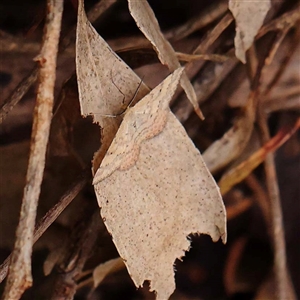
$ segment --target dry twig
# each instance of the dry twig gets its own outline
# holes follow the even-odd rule
[[[65,260],[61,268],[60,274],[58,276],[56,281],[51,299],[54,300],[72,300],[76,292],[77,288],[77,278],[79,278],[83,268],[86,262],[89,257],[97,239],[99,233],[100,225],[99,212],[95,212],[91,218],[89,215],[89,220],[88,224],[84,224],[83,228],[80,228],[72,234],[79,236],[79,238],[74,246],[74,242],[69,243],[70,245],[65,254]],[[87,222],[84,218],[81,222]]]
[[[225,195],[232,187],[246,178],[259,164],[265,160],[268,154],[272,153],[276,150],[288,140],[300,127],[300,118],[292,125],[281,128],[279,132],[273,138],[268,140],[261,148],[252,154],[249,158],[242,162],[234,168],[225,173],[219,182],[218,182],[222,195]]]
[[[255,199],[263,213],[266,223],[270,225],[270,234],[273,238],[275,258],[275,271],[280,298],[294,299],[287,268],[282,217],[278,187],[273,156],[269,155],[265,163],[268,190],[267,194],[257,178],[250,174],[255,166],[263,161],[268,153],[276,150],[300,125],[299,121],[294,123],[294,127],[282,127],[274,138],[270,139],[265,115],[261,112],[286,109],[291,106],[294,111],[299,104],[295,98],[300,95],[298,86],[273,96],[270,92],[277,85],[289,62],[299,40],[299,30],[289,31],[300,21],[299,6],[263,26],[255,40],[263,38],[248,51],[247,63],[249,80],[252,84],[250,97],[253,116],[251,123],[251,130],[254,122],[256,107],[260,104],[258,118],[264,146],[239,164],[239,157],[226,175],[236,174],[233,184],[229,177],[224,189],[221,181],[221,190],[223,194],[235,184],[244,179],[255,195],[251,198],[243,198],[227,208],[228,220],[247,210],[255,204]],[[47,141],[47,127],[42,128],[46,134],[41,132],[38,128],[45,125],[45,120],[41,121],[40,115],[46,112],[37,108],[33,133],[31,158],[27,176],[27,185],[25,190],[16,246],[14,251],[5,299],[17,299],[30,284],[30,257],[32,246],[79,192],[88,179],[87,175],[75,182],[71,188],[62,196],[60,201],[50,210],[36,226],[32,238],[35,212],[44,166],[43,155]],[[232,15],[228,12],[204,38],[192,54],[176,53],[187,62],[185,68],[188,76],[194,79],[194,86],[199,104],[210,98],[214,104],[209,104],[205,107],[208,112],[212,111],[216,115],[223,109],[233,90],[237,89],[246,76],[245,68],[241,64],[235,68],[239,62],[233,57],[224,62],[226,56],[220,55],[227,50],[232,38],[228,36],[229,31],[228,27],[233,21]],[[83,285],[86,274],[81,271],[96,240],[99,216],[97,211],[91,220],[87,219],[91,216],[90,211],[80,221],[80,228],[72,228],[72,236],[75,235],[76,241],[68,245],[61,271],[58,275],[52,299],[72,299],[77,290]],[[185,43],[188,39],[182,39],[202,27],[216,21],[226,12],[228,2],[221,0],[219,6],[212,5],[200,14],[204,18],[191,18],[186,23],[165,32],[165,36],[173,41],[180,40]],[[138,45],[135,50],[142,52],[137,55],[127,49],[122,51],[129,56],[125,60],[139,56],[143,66],[153,63],[146,54],[154,55],[139,45],[149,45],[147,39],[136,37],[122,37],[108,42],[113,49],[124,48],[124,43]],[[38,66],[20,84],[0,108],[0,124],[38,77]],[[237,241],[231,252],[227,266],[227,279],[225,288],[229,294],[237,292],[233,283],[238,280],[237,267],[243,252],[246,241],[242,239]],[[279,67],[264,90],[260,91],[260,82],[264,77],[265,65],[272,62],[281,43],[289,43]],[[180,95],[172,107],[181,122],[187,121],[188,133],[196,132],[199,125],[188,126],[194,121],[190,118],[192,107],[186,105],[185,96]],[[59,51],[72,56],[74,55],[75,28],[73,28],[62,42]],[[88,15],[92,23],[117,0],[99,1]],[[211,122],[212,130],[207,126],[206,131],[219,134],[217,126],[224,121],[230,121],[230,116],[224,114],[226,118],[215,123]],[[0,267],[0,282],[5,278],[10,260],[9,256]],[[7,36],[7,40],[12,40],[11,45],[21,45],[26,42]],[[50,122],[49,115],[52,99],[45,104],[47,110],[46,124]],[[211,62],[193,61],[200,58],[216,60],[222,63],[217,65]],[[46,89],[41,90],[43,81],[41,81],[38,98],[41,100]],[[27,50],[37,49],[39,43],[29,44]],[[42,68],[50,61],[39,58]],[[29,200],[31,191],[34,195],[29,206],[24,202]],[[265,101],[268,96],[277,105],[274,109],[271,102]],[[277,35],[277,39],[269,50],[271,39]],[[24,48],[20,50],[15,46],[10,50],[24,52]],[[269,14],[269,21],[279,9]],[[256,103],[259,98],[264,98],[264,103]],[[284,97],[289,97],[291,101],[284,101]],[[43,146],[36,146],[40,140]],[[265,56],[266,48],[270,52]],[[52,3],[59,0],[48,0]],[[212,8],[212,14],[207,12]],[[211,109],[218,106],[218,110]],[[234,130],[234,137],[238,134]],[[52,67],[51,74],[55,72]],[[16,278],[20,280],[13,283]],[[33,168],[34,163],[37,169]],[[267,33],[273,31],[264,37]]]
[[[32,85],[36,82],[38,75],[38,66],[31,70],[27,77],[24,78],[0,107],[0,124],[2,123],[9,113],[14,107],[23,97],[27,92]],[[96,21],[106,10],[114,4],[118,0],[112,0],[108,1],[101,1],[95,4],[88,14],[89,18],[92,22]],[[67,35],[62,41],[62,45],[59,52],[63,53],[71,48],[74,48],[76,27],[74,27]],[[13,41],[13,43],[17,43],[19,41]]]
[[[8,114],[14,107],[22,98],[33,84],[36,80],[38,76],[38,68],[37,65],[34,69],[30,71],[29,75],[22,80],[16,88],[11,94],[4,102],[1,106],[0,109],[0,124],[2,123]]]
[[[272,90],[276,85],[279,81],[290,62],[297,49],[297,44],[299,43],[300,37],[300,33],[299,26],[298,28],[293,36],[289,42],[289,46],[284,58],[281,64],[279,69],[277,71],[263,93],[264,94],[264,98],[268,96]],[[285,36],[290,27],[283,29],[283,35]],[[274,48],[277,50],[279,46],[278,42]],[[273,54],[272,59],[275,58]],[[279,41],[283,41],[280,39],[279,37]],[[279,36],[280,38],[280,33]]]
[[[218,45],[214,45],[215,42],[229,25],[230,25],[233,20],[232,15],[228,13],[224,16],[216,26],[208,33],[204,39],[198,46],[194,51],[193,54],[210,53],[212,50],[213,52]],[[174,113],[181,122],[186,121],[189,117],[193,110],[190,106],[186,106],[184,99],[186,99],[185,94],[182,93],[178,98],[175,103],[173,109]],[[195,61],[186,64],[185,69],[188,76],[190,78],[194,77],[201,69],[205,63],[204,61]],[[236,59],[231,59],[223,64],[225,65],[232,65],[232,62],[234,62],[234,67],[236,64]],[[194,86],[198,101],[201,96],[198,95],[200,88]],[[178,92],[174,98],[175,100],[178,96]],[[202,81],[207,82],[206,77]],[[229,67],[225,69],[230,69]]]
[[[40,64],[39,79],[39,83],[33,124],[31,148],[22,204],[19,223],[17,229],[15,246],[12,254],[8,277],[3,299],[19,299],[25,290],[32,285],[31,268],[31,258],[33,241],[33,237],[37,206],[44,170],[46,149],[49,135],[54,97],[54,89],[56,74],[56,61],[61,22],[63,7],[63,2],[59,0],[48,0],[48,11],[43,44],[38,60]]]
[[[226,1],[221,1],[218,3],[214,3],[204,11],[200,11],[200,14],[197,15],[184,24],[165,33],[165,37],[174,41],[180,40],[194,32],[206,26],[210,23],[219,18],[226,13],[227,9],[228,9],[228,5]]]
[[[270,201],[271,223],[272,227],[274,252],[274,266],[277,291],[277,299],[287,299],[292,300],[296,299],[295,293],[289,279],[289,274],[287,266],[285,243],[285,239],[283,219],[281,207],[280,193],[278,183],[275,164],[274,155],[273,153],[269,153],[265,160],[265,169],[267,188]],[[258,122],[261,133],[262,142],[265,143],[270,140],[270,135],[265,114],[259,109],[259,114]]]
[[[280,196],[274,157],[273,153],[268,153],[265,160],[265,170],[268,195],[270,199],[270,206],[272,233],[274,252],[274,265],[278,299],[296,299],[294,290],[290,282],[286,259],[286,255],[283,220],[280,201]],[[270,135],[266,116],[263,110],[263,106],[258,104],[258,113],[257,120],[260,130],[262,143],[266,143],[270,141]],[[262,71],[267,62],[267,60],[274,51],[274,49],[279,47],[276,38],[273,43],[270,43],[268,54],[261,62],[258,66],[257,71],[261,70]],[[259,91],[260,87],[259,78],[253,78],[252,87]],[[290,22],[286,22],[281,31],[285,32],[287,28],[291,28]],[[299,127],[299,118],[295,123],[296,128]],[[279,75],[276,73],[272,81]],[[258,98],[262,99],[263,97],[258,94]]]
[[[78,194],[82,189],[86,183],[89,175],[90,175],[90,170],[83,172],[79,177],[71,186],[62,196],[56,205],[48,211],[42,219],[36,224],[35,229],[33,240],[34,244],[49,227],[59,216],[72,201]],[[4,280],[7,274],[8,270],[9,263],[11,258],[10,254],[0,266],[0,284]]]

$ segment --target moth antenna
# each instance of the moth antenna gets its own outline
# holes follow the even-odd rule
[[[106,117],[111,117],[115,118],[121,116],[126,113],[126,112],[130,107],[131,105],[134,101],[137,95],[143,81],[144,77],[145,76],[143,76],[140,81],[136,90],[129,103],[125,109],[119,113],[118,113],[115,115],[106,114],[102,114],[101,116]],[[115,84],[112,78],[112,81],[113,83],[124,96],[123,101],[124,101],[125,96],[122,92]],[[92,113],[89,115],[93,115]],[[95,114],[97,114],[96,112]]]
[[[143,81],[144,77],[144,75],[141,79],[141,80],[133,96],[125,109],[121,112],[116,115],[116,116],[120,116],[122,115],[128,110],[135,99],[137,95]]]

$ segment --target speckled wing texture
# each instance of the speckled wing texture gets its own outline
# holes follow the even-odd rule
[[[93,170],[97,170],[99,165],[108,149],[118,130],[122,117],[111,117],[118,115],[130,103],[132,99],[138,100],[145,96],[149,91],[148,87],[144,84],[134,71],[115,53],[101,36],[97,32],[87,18],[84,8],[84,0],[78,0],[78,12],[76,38],[76,70],[81,111],[81,115],[92,115],[94,120],[101,126],[101,148],[96,154],[93,161]]]
[[[123,105],[129,103],[139,86],[138,96],[144,95],[150,91],[145,85],[132,69],[117,55],[97,32],[87,18],[84,9],[84,0],[79,0],[78,5],[78,16],[76,38],[76,69],[81,111],[82,115],[93,115],[95,121],[101,124],[103,119],[109,119],[104,115],[114,115],[118,114]]]
[[[177,258],[181,258],[190,247],[189,234],[209,234],[215,242],[221,237],[224,243],[226,239],[226,213],[219,190],[214,180],[204,163],[200,153],[195,147],[181,124],[171,112],[168,104],[174,94],[182,73],[182,68],[175,71],[149,94],[145,97],[126,114],[119,130],[94,178],[95,189],[104,222],[136,286],[142,286],[145,279],[150,281],[151,290],[155,290],[159,300],[167,300],[175,289],[174,270],[174,263]]]

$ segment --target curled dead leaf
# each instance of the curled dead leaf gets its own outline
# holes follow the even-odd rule
[[[271,0],[265,0],[260,2],[243,0],[229,0],[229,8],[234,16],[236,23],[236,34],[234,42],[235,42],[235,52],[238,59],[244,63],[246,63],[246,59],[245,55],[246,51],[250,48],[254,41],[256,35],[263,24],[265,17],[271,6]]]
[[[128,0],[129,8],[131,14],[137,24],[139,28],[148,40],[150,41],[158,55],[160,61],[169,68],[170,71],[174,71],[181,66],[176,55],[175,51],[169,42],[165,38],[163,34],[160,29],[159,24],[151,8],[146,0]],[[186,94],[188,98],[194,107],[194,110],[201,119],[205,119],[199,107],[196,94],[192,85],[184,71],[180,83]]]

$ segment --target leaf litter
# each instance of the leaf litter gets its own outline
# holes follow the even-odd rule
[[[83,3],[81,0],[80,4],[81,10],[80,15],[78,19],[80,21],[81,19],[81,28],[78,28],[83,30],[78,36],[78,40],[82,42],[80,46],[82,51],[81,52],[82,58],[84,55],[89,57],[87,60],[85,56],[83,59],[83,62],[78,60],[78,65],[82,63],[81,67],[85,68],[85,72],[84,72],[78,76],[79,82],[86,76],[88,76],[88,84],[92,83],[93,86],[90,86],[88,90],[90,89],[94,90],[96,96],[91,98],[92,102],[94,101],[93,105],[93,109],[90,110],[92,111],[85,114],[85,115],[89,114],[94,115],[96,122],[102,124],[102,136],[101,134],[102,142],[102,147],[101,149],[102,153],[100,153],[94,161],[95,165],[94,166],[95,171],[100,164],[103,157],[104,157],[111,142],[115,138],[115,134],[118,130],[120,123],[122,119],[121,115],[115,118],[108,118],[107,115],[120,115],[132,100],[136,90],[138,93],[137,97],[133,99],[137,101],[136,102],[144,96],[148,91],[147,87],[145,87],[145,90],[143,86],[139,88],[140,80],[132,71],[129,67],[127,67],[121,60],[121,64],[117,62],[118,58],[112,50],[109,47],[97,34],[86,19],[83,9]],[[249,36],[255,36],[256,34],[255,40],[260,39],[260,41],[252,46],[251,52],[247,53],[247,62],[250,63],[251,65],[251,58],[255,60],[257,55],[257,58],[261,57],[263,51],[261,51],[264,46],[270,45],[270,41],[268,41],[269,35],[265,37],[266,33],[272,31],[277,33],[276,37],[271,50],[264,64],[270,64],[274,58],[274,53],[279,52],[283,53],[287,57],[291,56],[290,51],[294,50],[285,50],[282,46],[288,47],[290,49],[297,48],[293,46],[298,44],[299,36],[299,31],[296,25],[296,21],[294,20],[299,20],[299,5],[293,5],[291,2],[291,6],[288,6],[293,9],[287,12],[286,11],[287,7],[278,2],[272,4],[272,8],[268,14],[267,22],[265,26],[259,30],[257,35],[257,27],[259,27],[262,25],[257,25],[258,23],[257,20],[258,18],[263,21],[264,15],[255,18],[255,23],[257,24],[252,25],[251,22],[247,24],[248,19],[246,13],[246,17],[242,18],[237,15],[241,15],[243,8],[241,7],[245,4],[253,5],[253,3],[246,3],[246,1],[239,1],[234,4],[239,4],[240,9],[237,9],[237,12],[235,12],[235,16],[237,27],[237,31],[239,31],[238,37],[242,38],[241,44],[236,43],[237,56],[242,60],[245,59],[245,53],[251,44],[253,44],[253,39],[247,47],[245,41],[249,40]],[[244,177],[248,175],[262,160],[264,160],[266,155],[273,151],[278,147],[279,147],[284,140],[289,137],[289,133],[287,131],[287,135],[282,135],[284,132],[284,127],[279,127],[281,128],[278,133],[275,137],[268,141],[268,138],[264,138],[264,144],[260,150],[256,152],[252,152],[256,150],[249,151],[249,144],[252,142],[249,140],[246,147],[248,147],[247,149],[242,150],[241,155],[236,153],[232,159],[231,157],[226,164],[227,166],[229,163],[229,170],[228,167],[226,171],[219,174],[224,176],[220,179],[221,192],[224,193],[226,192],[226,189],[231,189],[230,192],[226,196],[226,201],[231,200],[226,204],[234,203],[239,205],[234,207],[233,213],[230,213],[230,208],[233,208],[232,205],[228,205],[229,213],[227,213],[227,218],[234,217],[233,215],[240,215],[242,211],[244,211],[252,205],[257,205],[254,203],[263,201],[261,200],[256,201],[256,198],[261,198],[261,199],[265,198],[266,207],[270,213],[270,218],[266,218],[266,224],[269,224],[272,216],[271,212],[272,206],[274,202],[274,198],[278,199],[278,197],[273,197],[273,193],[269,192],[269,196],[264,189],[263,179],[261,175],[253,174],[249,176],[251,177],[246,178],[245,183],[255,195],[250,195],[245,197],[243,185],[236,188],[231,186],[237,183],[244,179]],[[289,101],[294,99],[286,98],[292,95],[298,96],[298,89],[294,91],[291,90],[291,78],[294,77],[289,75],[289,83],[284,83],[284,79],[281,79],[281,75],[282,71],[277,72],[277,75],[272,72],[264,67],[264,72],[266,72],[266,76],[272,80],[269,83],[267,82],[264,83],[267,84],[267,88],[260,96],[260,101],[259,105],[263,105],[265,109],[267,109],[269,113],[274,111],[275,108],[269,109],[269,104],[267,104],[266,100],[270,100],[270,94],[272,99],[275,95],[275,104],[279,106],[275,109],[280,111],[281,113],[275,115],[276,118],[279,118],[279,123],[283,117],[286,121],[290,118],[291,114],[289,111],[284,114],[282,112],[283,109],[291,109],[295,111],[297,106],[294,103],[298,103],[296,98],[294,102]],[[162,132],[157,135],[151,136],[154,132],[150,133],[151,138],[144,140],[142,136],[143,135],[139,135],[137,140],[138,142],[138,156],[136,153],[131,160],[132,165],[131,169],[136,167],[137,165],[141,164],[140,160],[141,156],[139,154],[143,152],[143,148],[146,143],[146,147],[149,142],[155,140],[159,136],[165,134],[164,131],[168,128],[167,125],[163,126],[159,122],[158,131],[162,128]],[[225,97],[227,101],[229,96],[225,87],[225,89],[221,86],[215,94],[210,98],[210,102],[214,102],[214,105],[208,105],[206,108],[206,114],[209,115],[211,109],[215,117],[218,114],[213,109],[217,104],[224,108],[224,104],[221,100]],[[222,49],[227,49],[228,45],[232,45],[231,37],[230,33],[226,38],[224,34],[221,38],[216,39],[216,48],[211,48],[213,49],[210,51],[206,49],[205,51],[200,45],[203,51],[197,52],[197,51],[193,53],[199,53],[202,57],[207,55],[215,49],[217,54],[222,53]],[[199,42],[201,38],[203,32],[195,32],[197,28],[188,26],[196,23],[192,23],[188,21],[189,22],[184,23],[182,27],[187,28],[186,35],[190,35],[193,31],[195,34],[179,42],[184,43],[184,49],[181,49],[184,53],[187,48],[188,50],[191,39],[198,39]],[[199,137],[200,145],[203,143],[204,148],[207,148],[207,145],[214,141],[210,138],[213,137],[213,131],[215,134],[218,130],[217,131],[215,127],[213,130],[208,129],[210,124],[204,124],[205,130],[201,132],[201,137]],[[282,295],[278,291],[283,290],[281,291],[288,290],[280,283],[285,282],[284,277],[287,277],[286,271],[282,272],[282,268],[278,269],[274,268],[276,269],[276,277],[278,277],[274,286],[276,293],[274,293],[273,298],[277,295]],[[121,40],[116,39],[110,40],[110,45],[118,45],[118,47],[124,48],[124,41],[128,44],[129,40],[135,46],[139,39],[135,37],[129,39],[122,37]],[[105,263],[97,268],[100,271],[100,276],[97,275],[98,279],[102,277],[103,279],[103,275],[113,272],[116,269],[110,269],[114,261],[110,261]],[[275,245],[279,245],[277,238],[273,239],[273,243],[275,246],[274,253],[281,253],[280,258],[280,264],[285,261],[285,257],[284,252],[280,251],[284,249],[284,243],[280,243],[283,245],[280,249]],[[292,156],[296,153],[292,152],[296,150],[297,144],[292,146],[286,146],[284,150],[285,152],[284,156],[289,156],[287,161],[291,161]],[[285,87],[286,85],[286,94],[282,95],[282,94],[278,96],[278,92],[276,93],[277,89],[272,88],[278,83],[282,82]],[[65,147],[57,150],[59,155],[69,156],[68,150],[66,146],[69,146],[64,144],[65,140],[59,140],[59,144]],[[7,269],[9,258],[9,256],[5,261],[1,268],[1,282],[7,274]],[[196,75],[195,82],[202,82],[204,77],[208,74],[207,69],[203,69],[201,72]],[[64,276],[60,276],[59,283],[62,284],[69,282],[70,277],[70,273],[66,273],[62,275]],[[280,70],[286,70],[286,65],[288,61],[287,59],[282,60],[277,58],[275,58],[280,64]],[[283,208],[288,206],[289,207],[293,207],[293,201],[290,206],[287,201],[294,199],[291,197],[284,197],[282,202]],[[102,84],[97,85],[99,89],[94,88],[96,87],[93,83],[95,83],[94,79],[90,80],[89,76],[90,76],[89,72],[94,76],[96,73],[96,79]],[[266,175],[268,179],[268,185],[272,187],[277,185],[275,177],[274,183],[270,182],[270,171],[267,170]],[[194,126],[193,120],[194,116],[189,118],[188,123],[185,124],[186,128],[191,132],[190,125]],[[220,123],[214,123],[212,120],[211,124],[219,126],[218,125],[222,122],[227,128],[228,122],[227,125],[223,121],[231,121],[230,116],[226,116]],[[278,214],[274,214],[273,219],[275,224],[277,223],[277,229],[279,225],[282,230],[283,227],[280,222],[277,222],[281,218],[277,218]],[[98,68],[92,65],[100,62],[105,66],[104,69],[106,70],[100,72]],[[126,66],[129,70],[128,72],[132,74],[128,78],[123,74],[122,69],[124,65],[126,69]],[[80,127],[81,132],[85,132],[80,123],[78,124],[77,120],[74,120],[74,128],[76,131],[76,127]],[[184,54],[187,61],[189,61],[191,58],[196,59],[200,58],[200,56],[197,57],[195,56],[192,57],[190,54]],[[223,155],[226,152],[220,151],[215,153],[215,157],[216,159]],[[230,77],[237,79],[239,74],[235,69]],[[226,271],[225,276],[229,281],[240,280],[236,276],[232,276],[231,279],[226,277]],[[286,227],[287,231],[286,235],[289,236],[292,232],[288,229],[293,227],[288,225]],[[71,294],[75,291],[76,287],[70,291],[66,297],[72,298]],[[149,68],[150,61],[143,58],[143,63],[148,65],[147,68]],[[200,87],[202,93],[207,94],[204,85]],[[233,137],[235,132],[242,133],[241,130],[234,131],[238,127],[234,126],[233,127]],[[239,254],[234,259],[238,264],[240,260],[239,257],[242,258]],[[113,174],[121,172],[119,169],[113,171],[109,177],[113,176]],[[252,8],[256,11],[262,8],[264,6],[255,7],[255,4]],[[18,53],[19,49],[14,48],[10,54]],[[211,42],[212,32],[210,30],[207,34]],[[68,131],[63,133],[63,138],[68,138]],[[257,291],[257,287],[251,287],[251,293]],[[201,99],[199,99],[199,95],[197,93],[197,89],[194,84],[194,87],[198,96],[198,103],[201,103]],[[137,183],[133,182],[133,178],[129,186],[134,187]],[[20,41],[22,46],[23,45],[21,41],[17,38],[12,41],[16,41],[19,46]],[[283,156],[281,151],[278,156],[277,159],[281,160]],[[120,268],[122,265],[122,258],[116,260],[116,263],[120,262]],[[179,36],[171,36],[173,43]],[[80,215],[80,221],[82,225],[85,218]],[[81,142],[86,149],[90,147],[84,143],[86,142],[82,141]],[[278,173],[281,175],[283,175],[279,173],[286,173],[282,171],[283,167],[281,166]],[[249,35],[247,31],[249,28],[254,32]],[[19,86],[14,90],[14,95],[17,95],[17,93]],[[193,134],[197,133],[195,127],[198,128],[198,125],[193,128]],[[57,124],[59,130],[61,126],[67,126],[64,124]],[[82,260],[78,260],[75,264],[82,264]],[[291,183],[297,176],[297,175],[293,175],[294,178],[291,177]],[[218,81],[220,78],[220,76],[213,75]],[[117,164],[113,158],[113,164],[114,168]],[[94,140],[97,140],[97,132],[96,135],[93,135]],[[159,50],[163,53],[163,49],[157,49],[157,52],[160,53]],[[253,126],[253,122],[249,122],[251,129]],[[92,232],[94,233],[96,232],[95,227],[90,227],[93,228]],[[234,80],[234,83],[237,87],[239,83]],[[209,25],[209,27],[206,25],[208,30],[214,25]],[[107,123],[113,125],[111,129],[110,126],[106,126]],[[208,16],[208,12],[203,14],[204,17]],[[99,217],[97,211],[96,213],[96,219],[100,218]],[[69,252],[71,250],[68,244],[68,249],[65,250]],[[214,283],[214,287],[218,288],[218,284]],[[77,287],[78,291],[82,286],[81,284]],[[244,22],[243,26],[239,24],[240,21]],[[21,83],[20,87],[23,88],[25,85]],[[18,107],[15,107],[14,114],[18,109]],[[103,1],[100,1],[96,6],[100,3],[101,7]],[[209,22],[218,22],[215,18],[214,20]],[[75,87],[73,91],[77,93],[77,89]],[[272,201],[268,202],[268,195]],[[235,290],[236,293],[240,292],[240,289]],[[224,3],[224,7],[227,4],[223,1],[219,3]],[[262,78],[262,83],[265,81],[269,81]],[[73,120],[74,117],[72,113],[70,116]],[[182,108],[187,112],[186,106]],[[239,197],[241,201],[235,202]],[[202,249],[203,251],[207,250],[204,246]],[[93,42],[89,45],[93,47],[90,47],[87,45],[92,41]],[[93,61],[95,53],[96,59],[97,60]],[[270,128],[274,128],[274,125],[271,124]],[[288,215],[287,220],[292,220]],[[248,16],[252,16],[252,13],[248,13]],[[265,134],[266,130],[260,130]],[[284,195],[284,187],[281,194]],[[275,231],[275,237],[279,236]],[[224,94],[223,98],[218,95]],[[163,149],[164,146],[165,148],[165,144],[161,144]],[[244,155],[249,153],[248,160],[246,155]],[[155,27],[160,31],[159,26]],[[174,28],[169,31],[169,32],[173,32]],[[89,120],[85,120],[86,123],[89,123]],[[189,73],[186,67],[185,69],[186,72]],[[260,117],[256,119],[260,122]],[[65,173],[64,173],[63,177],[67,177]],[[83,276],[84,271],[79,277]],[[233,125],[238,125],[238,122],[237,122]],[[90,133],[89,129],[85,131]],[[243,136],[243,134],[238,134],[239,136]],[[293,26],[295,29],[290,30]],[[147,27],[146,29],[142,29],[147,32]],[[211,60],[211,55],[210,57],[206,57]],[[99,11],[99,7],[95,10]],[[277,15],[277,19],[273,18]],[[253,17],[250,21],[254,21]],[[180,48],[176,43],[176,47]],[[222,78],[220,82],[224,82]],[[271,89],[273,93],[269,93]],[[282,100],[286,99],[286,103]],[[163,115],[159,114],[159,118]],[[240,147],[240,143],[236,146]],[[226,159],[226,155],[222,156]],[[265,196],[257,196],[260,194]],[[201,257],[203,257],[203,253],[201,253]],[[289,297],[293,299],[297,297]],[[219,21],[218,25],[222,24]],[[155,42],[156,44],[160,44],[156,41]],[[140,95],[141,90],[144,90]],[[14,100],[14,97],[9,98]],[[176,99],[181,102],[181,99]],[[146,178],[145,173],[142,173]],[[261,205],[258,206],[264,211],[261,207]],[[234,295],[226,295],[229,296],[236,296]],[[200,21],[203,22],[202,17]],[[175,27],[177,29],[177,22]],[[90,66],[87,64],[91,62]],[[242,68],[241,64],[238,66]],[[177,68],[173,69],[170,71],[173,71]],[[131,111],[129,110],[126,112],[128,113]],[[145,133],[147,138],[149,136]],[[277,262],[275,259],[275,266]],[[79,53],[80,49],[76,52]],[[110,59],[107,58],[111,55]],[[229,12],[226,14],[229,16]],[[98,42],[100,38],[100,44]],[[123,38],[123,40],[120,44],[120,42]],[[162,42],[161,45],[165,45]],[[21,49],[22,47],[16,47]],[[4,51],[8,51],[5,48]],[[239,51],[242,54],[238,54]],[[215,58],[221,58],[215,56]],[[223,68],[225,66],[219,66]],[[251,71],[253,73],[253,67]],[[60,72],[59,68],[57,72]],[[67,70],[63,70],[64,73]],[[297,78],[294,83],[297,82]],[[202,91],[204,86],[204,92]],[[115,107],[111,107],[115,104]],[[185,114],[189,116],[189,113]],[[248,118],[248,121],[252,119]],[[248,130],[249,133],[252,130]],[[51,140],[49,144],[52,144]],[[70,150],[74,150],[71,147]],[[91,149],[91,152],[95,150]],[[152,161],[150,165],[153,165]],[[266,170],[268,167],[266,164]],[[291,173],[292,175],[297,173]],[[254,185],[253,182],[257,182]],[[122,188],[118,189],[122,191]],[[289,193],[291,193],[289,187]],[[232,198],[235,200],[232,202]],[[292,210],[293,213],[296,210]],[[51,244],[54,241],[50,241]],[[101,274],[102,270],[104,274]],[[284,276],[280,275],[284,273]],[[33,288],[39,288],[37,286]],[[233,49],[229,50],[232,52]],[[58,81],[60,81],[59,78],[58,76]],[[217,135],[219,136],[220,131]],[[250,185],[251,180],[253,181]],[[233,195],[238,195],[236,196],[233,197]],[[221,271],[220,269],[216,272]],[[231,5],[232,3],[234,1],[231,1]],[[204,31],[207,29],[205,27]],[[6,40],[9,42],[11,40]],[[131,55],[132,57],[136,55]],[[108,63],[105,65],[106,61]],[[290,73],[291,68],[289,68]],[[90,72],[92,69],[94,71]],[[190,75],[189,75],[191,77],[195,77]],[[11,103],[10,101],[6,103]],[[263,116],[264,121],[265,116]],[[10,121],[7,119],[8,123]],[[224,128],[221,128],[221,132],[222,130]],[[105,177],[104,181],[107,179]],[[64,252],[64,257],[66,254]],[[291,254],[289,258],[293,255]],[[75,269],[79,270],[77,267]],[[115,283],[113,288],[115,288]],[[277,47],[280,45],[280,48]],[[218,110],[221,111],[221,108]],[[207,133],[204,132],[207,130]],[[209,135],[209,138],[206,136]],[[279,209],[280,212],[280,208],[278,205]],[[126,57],[126,61],[128,61]],[[275,74],[271,76],[271,74]],[[65,97],[69,97],[68,95]],[[81,122],[83,120],[78,121]],[[288,151],[285,149],[289,149]],[[90,154],[88,157],[90,158]],[[290,176],[290,171],[288,174],[289,174]],[[278,252],[276,249],[278,248]],[[107,53],[112,52],[109,54]],[[215,253],[212,254],[216,255]],[[242,30],[245,29],[245,31]],[[145,41],[145,39],[142,40]],[[16,72],[16,70],[13,71]],[[85,86],[88,87],[88,85]],[[271,95],[274,94],[274,96]],[[292,105],[292,107],[289,106]],[[17,119],[20,120],[20,118]],[[73,147],[73,145],[70,146]],[[295,170],[295,168],[292,169]],[[70,172],[70,170],[67,171]],[[180,174],[180,172],[177,173]],[[261,268],[261,266],[258,267]],[[179,281],[180,284],[180,278]],[[281,11],[280,9],[281,6]],[[196,8],[195,11],[196,13]],[[91,41],[90,40],[91,36]],[[100,56],[100,61],[99,59]],[[249,57],[249,62],[248,60]],[[128,87],[128,92],[127,90]],[[263,99],[266,98],[268,99]],[[69,114],[69,109],[68,112]],[[242,116],[243,118],[243,113]],[[168,123],[169,125],[169,120]],[[223,149],[218,149],[221,150]],[[283,164],[286,165],[288,164]],[[150,177],[151,178],[152,174]],[[290,183],[289,186],[290,188]],[[261,236],[261,231],[260,234]],[[235,282],[230,282],[233,283]],[[117,284],[119,287],[118,283]],[[280,78],[280,82],[279,81]]]

